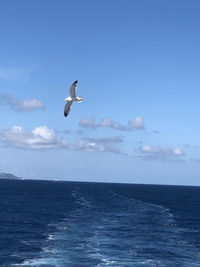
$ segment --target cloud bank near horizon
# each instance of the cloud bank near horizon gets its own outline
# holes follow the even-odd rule
[[[59,137],[54,130],[48,128],[47,126],[43,125],[36,128],[32,130],[23,130],[23,128],[19,126],[14,126],[9,129],[3,130],[0,134],[0,141],[5,145],[11,147],[18,148],[16,149],[35,150],[39,151],[41,150],[58,149],[76,151],[91,152],[107,152],[116,154],[120,154],[126,156],[132,156],[123,151],[122,151],[119,145],[123,144],[125,141],[123,136],[101,137],[100,138],[90,137],[83,137],[79,139],[73,143],[67,141],[63,138]],[[185,154],[181,148],[177,147],[171,148],[167,148],[160,146],[143,145],[136,149],[136,154],[138,154],[133,156],[143,160],[147,160],[177,162],[185,162],[184,158]]]
[[[68,142],[64,139],[57,136],[54,130],[48,128],[48,127],[44,125],[35,128],[31,131],[27,131],[23,130],[21,126],[13,126],[12,128],[4,130],[0,135],[0,140],[4,145],[17,148],[18,149],[41,150],[54,149],[63,149],[76,151],[95,152],[108,152],[117,154],[121,154],[126,155],[115,145],[125,142],[121,136],[106,138],[82,138],[73,144]]]

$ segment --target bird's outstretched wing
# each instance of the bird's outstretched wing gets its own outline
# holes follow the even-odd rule
[[[71,85],[70,90],[70,97],[76,97],[76,89],[78,82],[77,80]]]
[[[68,101],[65,106],[64,109],[64,115],[65,117],[69,114],[71,105],[72,105],[72,101]]]

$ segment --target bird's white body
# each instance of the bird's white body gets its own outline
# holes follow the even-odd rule
[[[71,86],[69,90],[70,92],[70,96],[64,99],[65,102],[67,102],[64,109],[64,115],[65,117],[69,114],[70,108],[72,104],[74,101],[79,102],[83,101],[82,100],[82,97],[77,97],[76,94],[76,89],[78,81],[76,80]]]
[[[75,101],[81,102],[82,100],[82,98],[80,97],[74,97],[68,96],[70,97],[65,98],[64,102],[65,100],[65,102],[70,101],[74,102]]]

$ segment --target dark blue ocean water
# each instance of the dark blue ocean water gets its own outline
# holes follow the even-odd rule
[[[137,267],[162,266],[184,267],[200,266],[200,187],[142,185],[66,182],[36,181],[18,181],[0,180],[0,267],[12,266],[71,267],[133,266]]]

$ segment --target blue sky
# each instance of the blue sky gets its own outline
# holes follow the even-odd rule
[[[54,179],[88,181],[200,185],[200,144],[199,140],[200,126],[199,122],[200,112],[199,100],[200,96],[200,33],[200,5],[199,1],[170,0],[166,1],[147,0],[55,1],[20,1],[2,1],[0,12],[1,37],[0,48],[0,109],[1,113],[0,134],[0,148],[1,152],[0,171],[13,173],[30,179]],[[68,118],[63,117],[64,98],[68,96],[70,86],[77,78],[79,81],[77,94],[83,97],[83,103],[74,103]]]

